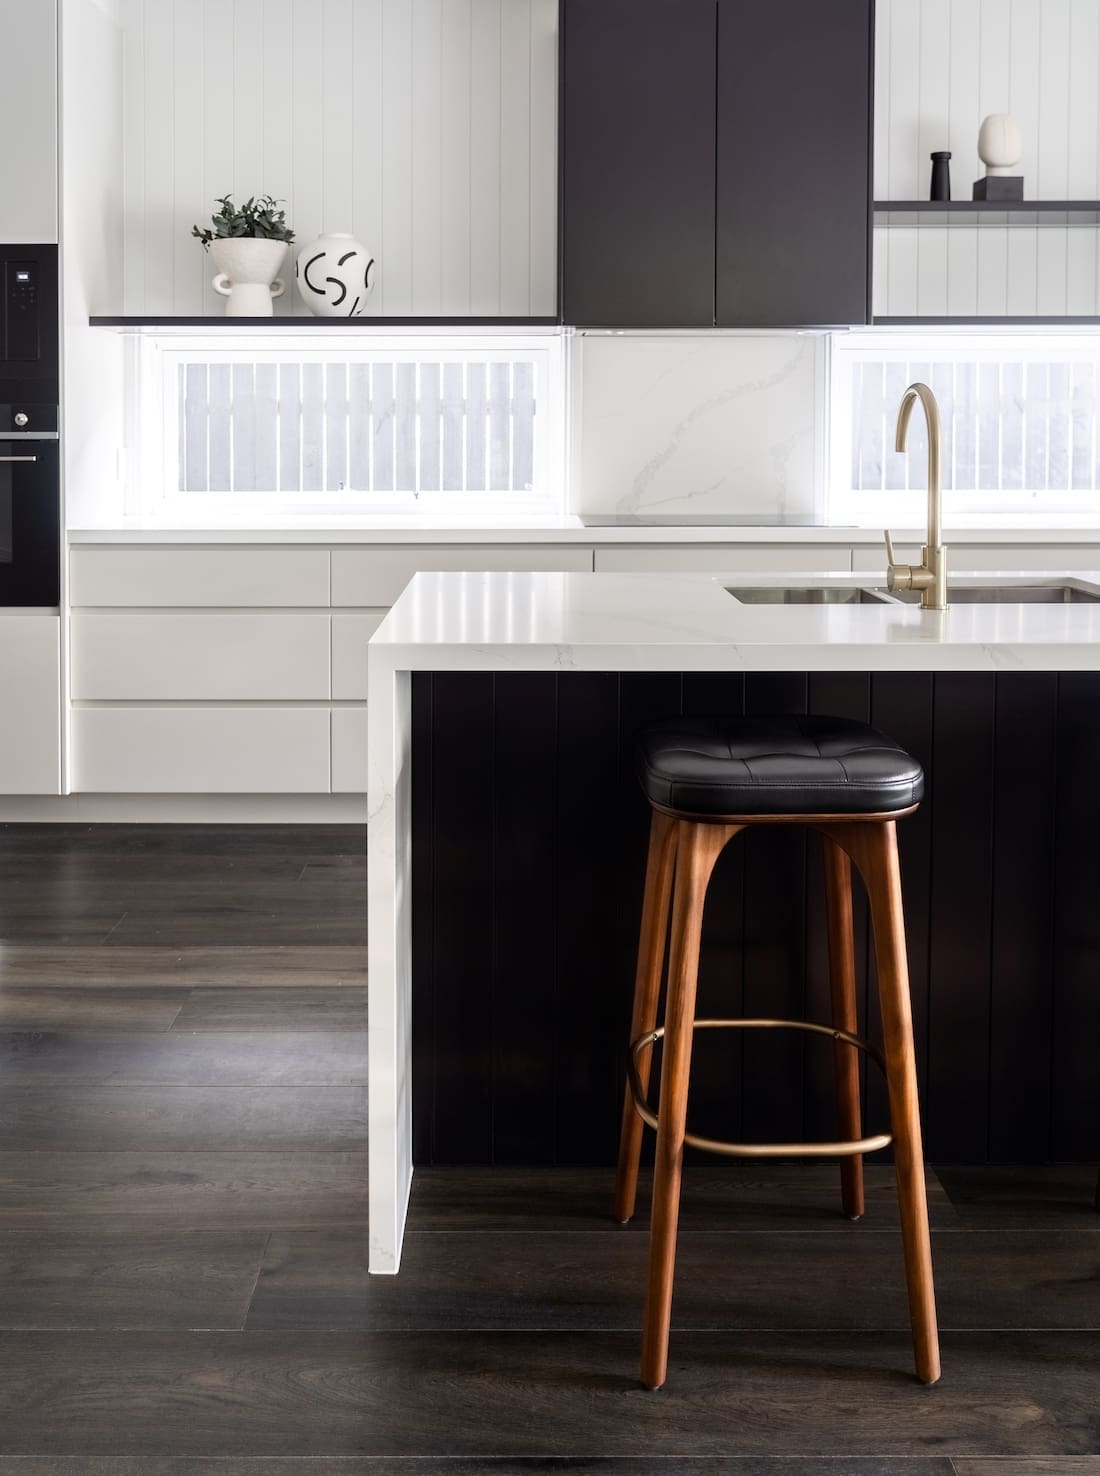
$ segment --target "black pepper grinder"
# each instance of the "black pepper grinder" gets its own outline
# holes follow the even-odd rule
[[[932,164],[930,201],[947,202],[951,201],[950,168],[949,162],[952,156],[950,151],[933,151],[931,155]]]

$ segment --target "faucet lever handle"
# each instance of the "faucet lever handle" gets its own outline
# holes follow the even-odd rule
[[[884,533],[888,566],[896,566],[897,562],[896,558],[891,534],[889,530],[885,528]]]

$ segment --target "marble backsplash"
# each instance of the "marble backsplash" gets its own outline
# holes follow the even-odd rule
[[[584,333],[575,338],[572,511],[581,515],[717,515],[810,516],[814,515],[824,377],[824,349],[819,335],[792,332],[757,334]]]

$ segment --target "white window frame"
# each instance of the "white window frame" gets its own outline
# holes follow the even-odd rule
[[[565,506],[566,354],[562,329],[548,328],[505,334],[434,329],[388,332],[344,330],[338,336],[306,330],[294,334],[150,333],[135,335],[128,368],[133,412],[128,429],[126,514],[157,524],[234,521],[261,526],[287,519],[385,515],[402,515],[412,519],[523,518],[561,515]],[[197,360],[228,365],[261,361],[306,363],[391,361],[404,355],[441,363],[475,359],[484,364],[530,357],[535,366],[536,433],[534,442],[533,485],[531,492],[451,491],[366,493],[356,490],[297,494],[278,490],[228,493],[180,491],[178,471],[179,423],[178,371],[181,364]]]
[[[853,366],[860,362],[888,360],[907,362],[916,359],[978,363],[1024,360],[1071,363],[1100,360],[1100,335],[1093,329],[1053,331],[1049,328],[972,331],[938,327],[923,329],[853,331],[832,337],[830,348],[830,389],[827,514],[829,521],[855,526],[923,527],[927,502],[924,465],[910,468],[911,490],[874,493],[852,487],[853,435]],[[944,490],[944,521],[981,523],[1007,514],[1021,523],[1049,524],[1068,517],[1100,516],[1100,483],[1096,490],[1077,492],[1022,488],[1016,491]],[[893,421],[884,426],[884,449],[893,444]]]

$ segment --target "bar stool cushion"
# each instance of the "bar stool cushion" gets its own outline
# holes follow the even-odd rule
[[[637,771],[648,800],[663,809],[692,816],[813,815],[889,814],[906,810],[921,801],[924,781],[921,765],[899,745],[867,724],[834,717],[785,715],[718,718],[676,718],[647,726],[638,737]]]

